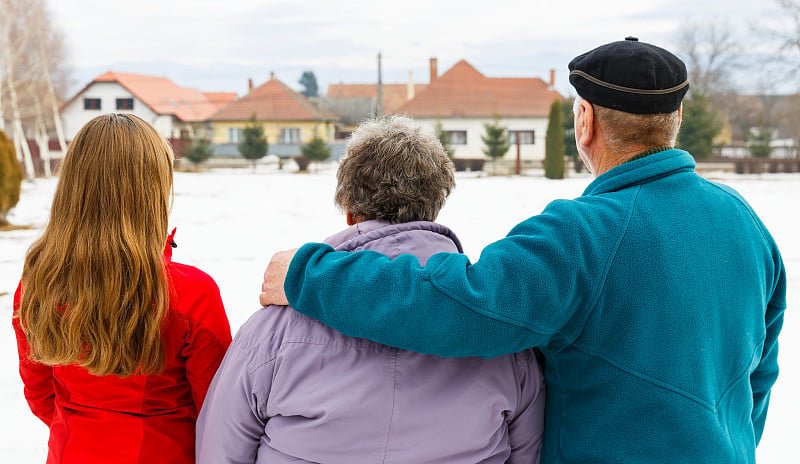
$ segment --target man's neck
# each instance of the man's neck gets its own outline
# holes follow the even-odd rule
[[[643,158],[652,154],[673,148],[666,146],[650,147],[640,146],[623,152],[610,152],[607,150],[600,156],[595,175],[598,176],[615,167],[630,161]]]

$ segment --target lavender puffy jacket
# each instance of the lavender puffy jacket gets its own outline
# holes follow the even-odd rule
[[[544,381],[532,351],[491,359],[473,358],[448,359],[396,349],[365,340],[348,337],[287,307],[270,307],[259,310],[240,328],[215,377],[198,420],[196,448],[198,463],[479,463],[539,463],[544,409]],[[417,255],[423,265],[436,252],[461,252],[459,241],[448,228],[430,221],[395,224],[369,220],[349,228],[325,241],[342,251],[374,250],[391,257],[404,253]],[[392,285],[388,283],[363,282],[367,285]]]

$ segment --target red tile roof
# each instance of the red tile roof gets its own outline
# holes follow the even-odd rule
[[[181,87],[164,77],[159,77],[110,71],[96,78],[72,99],[81,94],[92,84],[102,82],[117,82],[156,113],[161,114],[171,114],[183,121],[205,121],[220,107],[222,96],[213,101],[209,99],[207,95],[196,89]],[[232,95],[234,99],[236,94],[226,93],[219,93],[213,95]],[[232,100],[225,96],[226,102]]]
[[[238,95],[234,92],[204,92],[208,100],[218,108],[218,109],[222,107],[235,100]]]
[[[329,84],[327,91],[327,96],[333,98],[366,97],[377,98],[377,84]],[[385,112],[393,112],[408,101],[407,96],[408,87],[407,84],[382,84],[383,104]],[[427,84],[413,84],[415,95],[427,88]]]
[[[465,60],[461,60],[430,84],[425,91],[421,92],[404,105],[397,109],[396,113],[419,117],[489,117],[497,115],[503,117],[548,117],[552,101],[563,98],[558,92],[548,89],[548,85],[540,78],[492,78],[484,76]]]
[[[327,110],[319,108],[301,94],[293,90],[277,79],[273,78],[260,86],[253,89],[246,95],[222,108],[212,116],[210,120],[221,121],[248,120],[255,114],[257,121],[304,121],[339,120],[338,116]]]

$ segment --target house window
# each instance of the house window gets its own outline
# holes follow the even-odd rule
[[[533,145],[535,142],[535,132],[532,130],[520,130],[518,131],[509,131],[509,142],[512,146],[516,144],[517,137],[519,137],[519,143],[522,145]]]
[[[280,143],[285,144],[300,144],[300,128],[280,128]]]
[[[442,131],[448,138],[450,145],[467,145],[467,131],[463,130],[455,130],[451,131]]]
[[[133,110],[133,98],[117,98],[116,101],[116,109],[119,110]]]
[[[240,128],[228,128],[228,142],[231,143],[238,143],[241,141],[241,137],[242,129]]]
[[[87,110],[101,110],[101,100],[98,98],[84,98],[84,109]]]

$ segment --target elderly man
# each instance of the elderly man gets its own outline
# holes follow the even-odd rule
[[[670,463],[687,462],[752,463],[763,429],[771,387],[777,378],[777,337],[782,325],[786,285],[785,270],[775,242],[749,205],[734,190],[698,177],[691,154],[673,148],[681,117],[681,101],[688,89],[686,67],[675,55],[658,47],[630,38],[607,44],[579,56],[570,62],[570,81],[580,97],[575,104],[576,143],[585,163],[597,177],[577,200],[554,200],[543,212],[520,223],[505,238],[487,246],[476,264],[457,254],[434,254],[422,268],[412,256],[401,256],[393,260],[371,252],[342,254],[323,244],[307,244],[297,251],[276,254],[266,273],[261,303],[288,300],[294,308],[351,336],[364,337],[390,345],[443,356],[495,356],[537,346],[544,356],[547,397],[542,462],[586,463],[591,462]],[[288,265],[285,286],[280,282]]]

